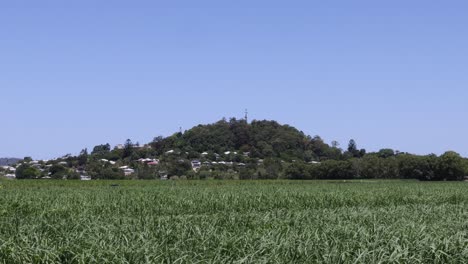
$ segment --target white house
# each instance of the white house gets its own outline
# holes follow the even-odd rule
[[[82,175],[80,176],[80,180],[85,181],[90,181],[91,179],[91,177],[90,176]]]
[[[125,169],[124,172],[125,176],[128,176],[133,174],[136,172],[132,169]]]
[[[16,170],[16,168],[8,166],[2,166],[1,168],[6,171],[9,172],[15,172]]]
[[[160,165],[159,164],[160,161],[158,160],[153,160],[155,161],[148,162],[147,165],[154,166]]]
[[[194,160],[191,162],[192,168],[195,172],[196,171],[200,169],[202,164],[199,160]]]
[[[115,149],[124,149],[124,145],[123,144],[119,144],[115,146]]]
[[[157,159],[144,158],[140,158],[138,161],[141,163],[148,163],[146,164],[153,163],[151,164],[149,165],[157,165],[159,164],[159,160]]]

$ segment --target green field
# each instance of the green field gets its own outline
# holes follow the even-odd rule
[[[468,263],[468,184],[463,182],[428,183],[413,181],[311,181],[307,182],[291,181],[100,181],[85,182],[72,181],[0,181],[0,263],[257,263]]]

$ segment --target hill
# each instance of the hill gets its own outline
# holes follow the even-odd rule
[[[200,153],[207,152],[222,153],[230,151],[239,151],[243,153],[249,153],[250,157],[257,158],[280,158],[288,160],[298,159],[306,161],[328,159],[338,159],[341,152],[336,146],[332,147],[324,143],[322,139],[317,136],[313,138],[304,134],[303,132],[289,125],[282,125],[275,121],[264,120],[262,121],[254,121],[250,124],[243,120],[239,120],[232,118],[228,121],[224,119],[213,124],[203,125],[199,125],[182,133],[178,133],[166,138],[158,137],[150,144],[153,148],[159,150],[159,155],[171,150],[177,150],[181,152],[193,152]]]
[[[8,166],[16,164],[17,162],[21,161],[21,159],[15,158],[0,158],[0,166]]]

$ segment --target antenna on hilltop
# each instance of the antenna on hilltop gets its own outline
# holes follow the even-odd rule
[[[248,122],[248,109],[245,109],[245,120],[247,124]]]

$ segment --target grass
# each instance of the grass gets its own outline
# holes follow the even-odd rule
[[[468,263],[468,184],[461,182],[424,183],[413,181],[168,181],[124,181],[120,182],[102,181],[83,182],[75,181],[0,181],[0,263],[7,263]]]

